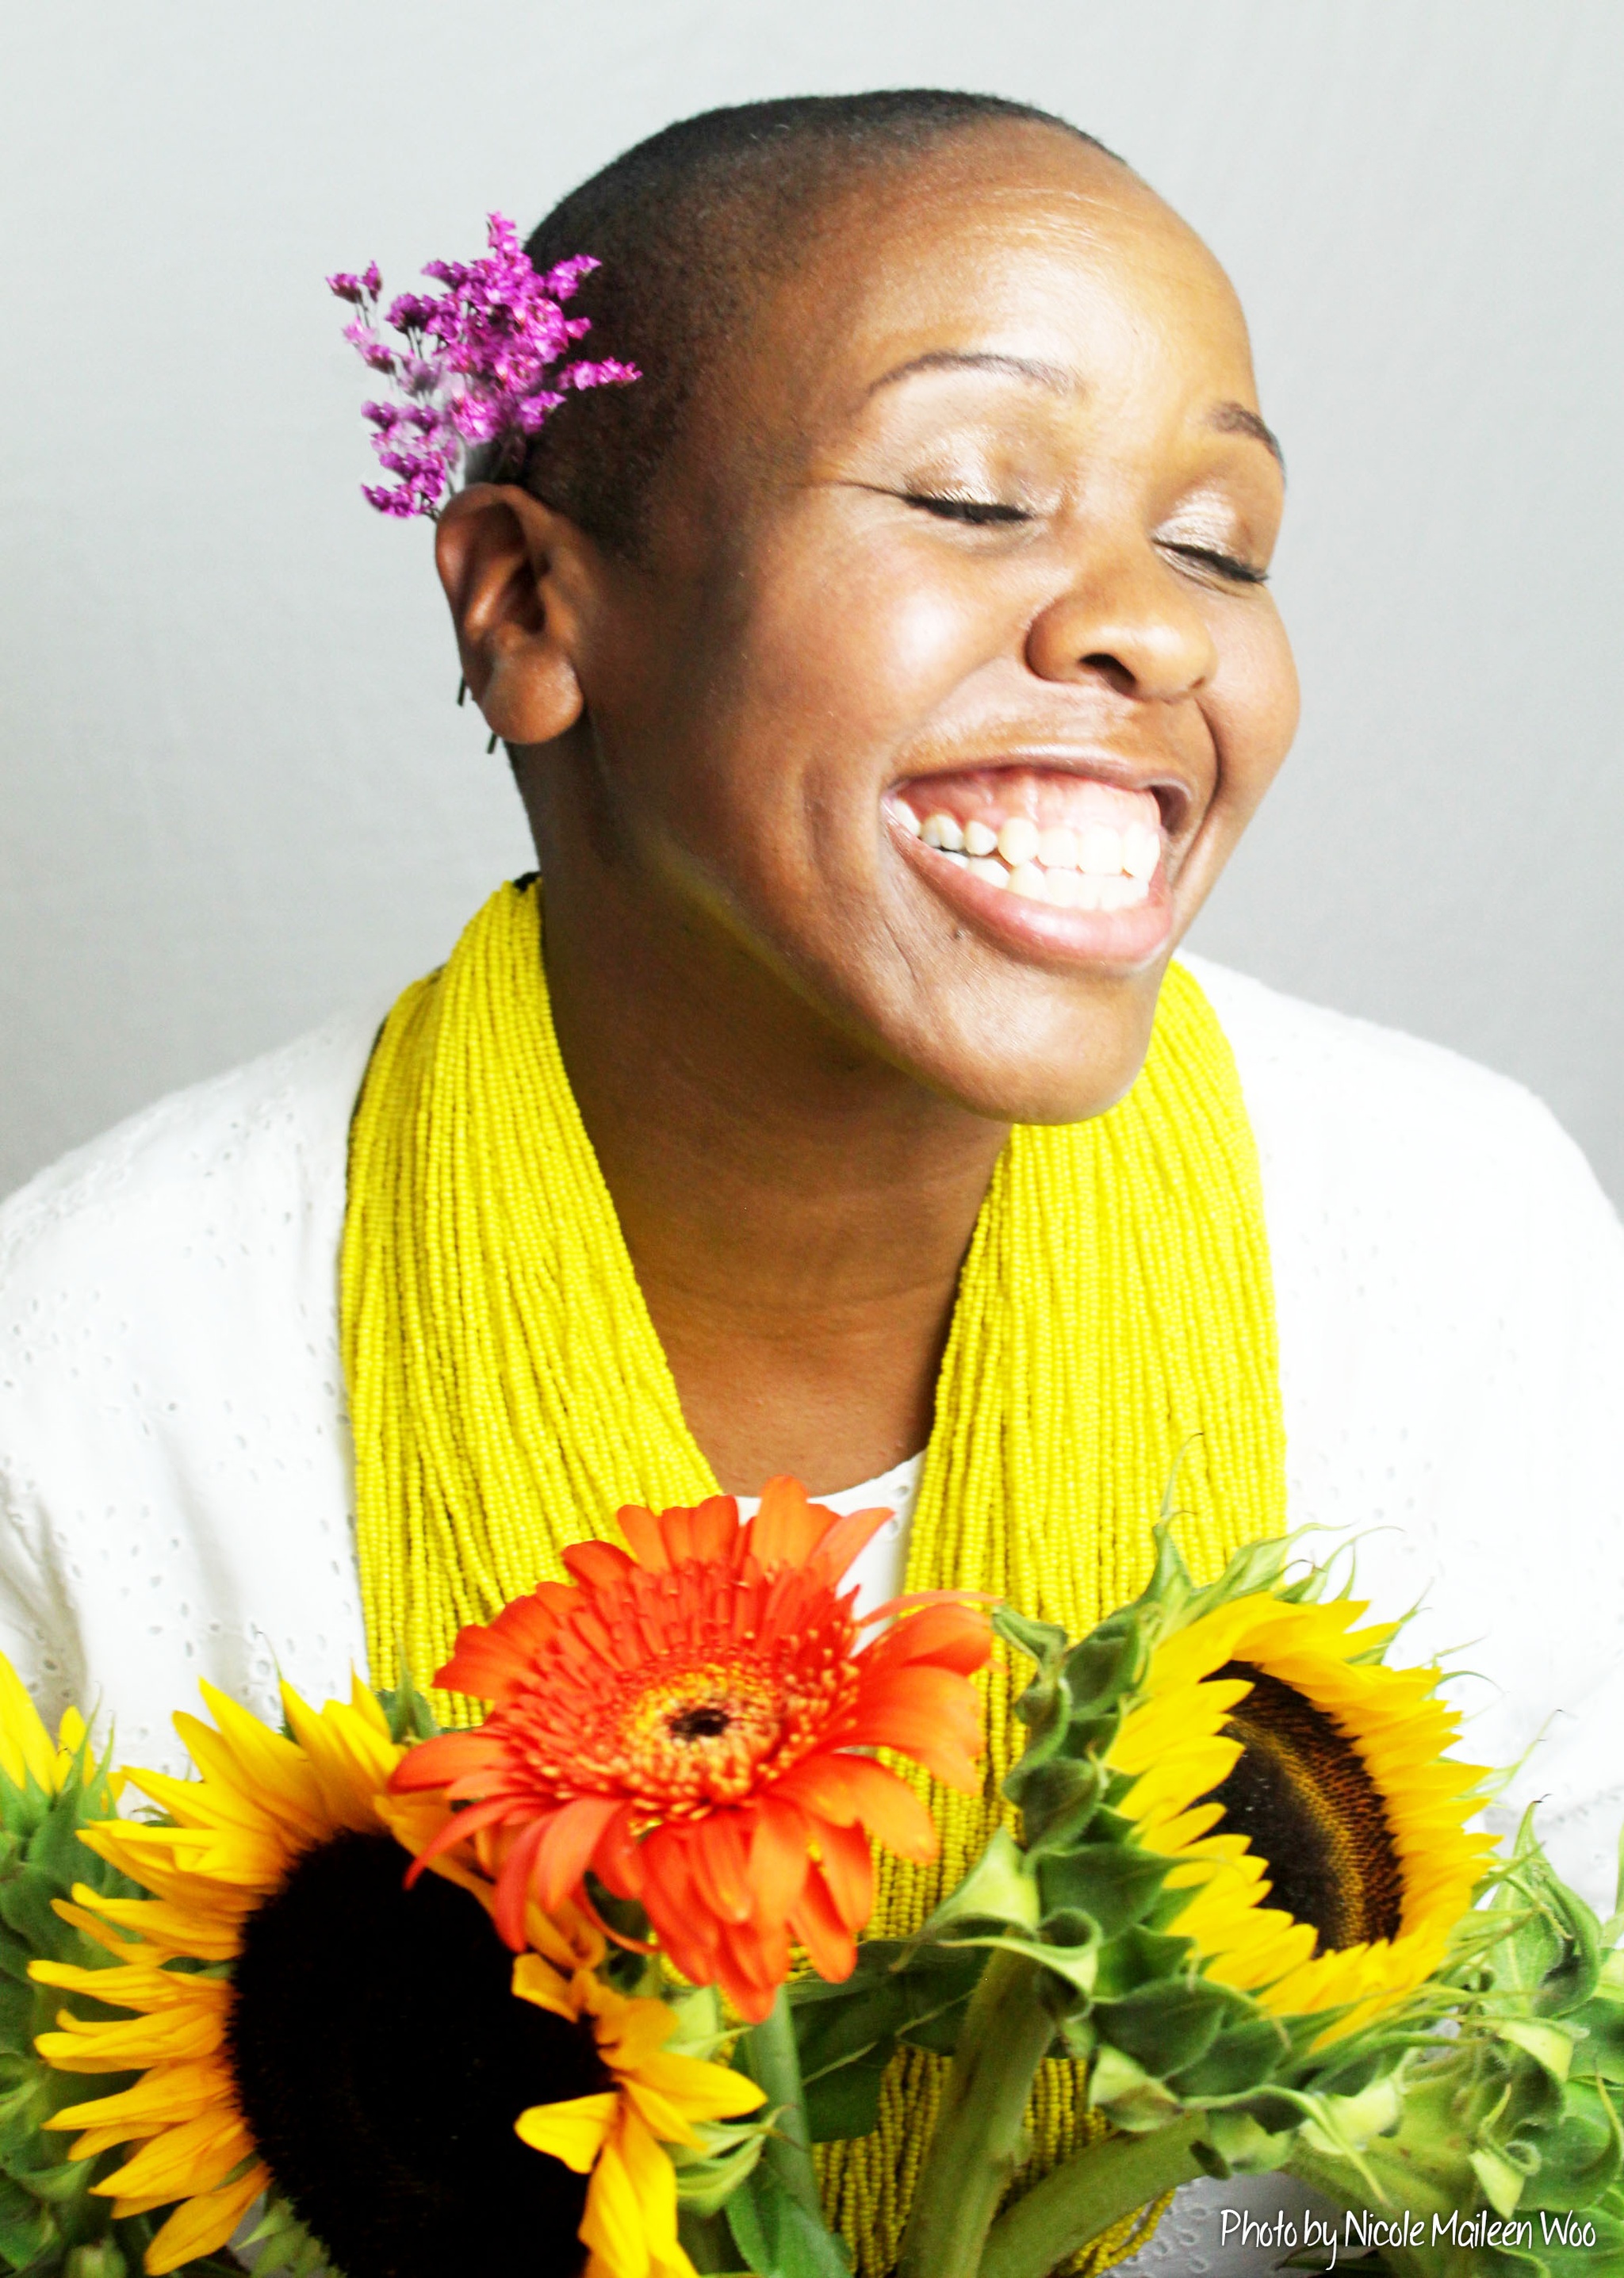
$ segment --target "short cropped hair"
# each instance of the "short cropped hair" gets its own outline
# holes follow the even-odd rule
[[[671,125],[628,150],[566,196],[533,231],[525,250],[539,272],[575,254],[590,253],[602,264],[583,284],[572,310],[593,319],[582,354],[622,358],[640,367],[640,381],[569,395],[530,445],[518,478],[525,487],[621,556],[636,560],[645,544],[651,493],[691,403],[728,346],[739,340],[762,294],[794,268],[822,203],[864,167],[903,165],[946,138],[979,126],[1011,121],[1055,129],[1114,157],[1096,139],[1038,108],[995,96],[935,89],[901,89],[847,96],[786,98],[717,109]]]

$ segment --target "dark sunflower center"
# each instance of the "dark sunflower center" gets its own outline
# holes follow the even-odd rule
[[[677,1713],[668,1719],[667,1729],[671,1739],[685,1744],[721,1738],[730,1730],[732,1719],[730,1710],[715,1703],[693,1706]]]
[[[1224,1828],[1246,1836],[1253,1851],[1268,1861],[1272,1887],[1268,1903],[1315,1926],[1317,1953],[1398,1936],[1402,1917],[1403,1878],[1383,1801],[1358,1752],[1331,1718],[1286,1684],[1245,1663],[1234,1662],[1215,1672],[1218,1678],[1245,1678],[1253,1688],[1226,1721],[1245,1753],[1211,1799],[1222,1806]]]
[[[250,1916],[235,1969],[230,2050],[242,2112],[276,2182],[349,2278],[444,2278],[448,2271],[543,2270],[572,2278],[586,2259],[577,2236],[588,2180],[523,2144],[512,2129],[527,2106],[598,2092],[610,2084],[589,2030],[511,1995],[511,1959],[476,1899],[431,1873],[409,1893],[402,1887],[406,1854],[389,1837],[345,1833],[303,1856],[285,1885]]]

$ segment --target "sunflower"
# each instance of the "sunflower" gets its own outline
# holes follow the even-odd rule
[[[58,1794],[73,1770],[88,1735],[84,1721],[77,1708],[69,1707],[61,1719],[57,1740],[53,1743],[24,1686],[9,1661],[0,1655],[0,1771],[17,1791],[26,1792],[31,1779],[47,1797]]]
[[[572,1939],[568,1915],[557,1925],[540,1921],[531,1912],[532,1947],[513,1963],[512,1989],[521,1999],[575,2024],[589,2022],[598,2055],[609,2075],[609,2086],[594,2093],[531,2107],[515,2123],[522,2141],[590,2178],[578,2236],[590,2251],[584,2278],[694,2278],[693,2266],[678,2240],[676,2175],[665,2144],[699,2145],[699,2126],[749,2114],[765,2101],[762,2089],[738,2072],[665,2050],[678,2017],[662,2000],[623,1995],[596,1974],[604,1944],[578,1916]]]
[[[115,2198],[114,2220],[179,2202],[148,2249],[147,2269],[163,2274],[223,2245],[272,2179],[240,2105],[229,2049],[234,1991],[231,1974],[254,1916],[304,1856],[347,1831],[385,1832],[387,1777],[399,1754],[373,1696],[357,1681],[351,1705],[333,1702],[318,1715],[285,1686],[282,1698],[292,1739],[276,1733],[207,1684],[202,1688],[218,1729],[183,1714],[174,1721],[203,1777],[187,1781],[142,1770],[126,1776],[172,1818],[172,1824],[111,1821],[80,1829],[80,1841],[153,1894],[149,1900],[111,1898],[80,1884],[59,1912],[114,1957],[113,1966],[90,1968],[42,1960],[30,1965],[36,1980],[135,2014],[126,2020],[91,2021],[62,2012],[57,2031],[39,2037],[39,2052],[57,2070],[89,2074],[141,2072],[134,2088],[57,2111],[44,2125],[81,2130],[70,2155],[80,2160],[126,2143],[140,2148],[95,2190]]]
[[[1260,1593],[1237,1597],[1165,1637],[1153,1651],[1139,1696],[1108,1750],[1107,1764],[1126,1785],[1113,1801],[1143,1847],[1176,1860],[1165,1888],[1193,1893],[1165,1927],[1196,1942],[1209,1978],[1252,1993],[1276,2015],[1344,2011],[1322,2040],[1353,2031],[1416,1989],[1436,1968],[1494,1846],[1491,1838],[1467,1833],[1467,1822],[1482,1808],[1483,1771],[1443,1754],[1458,1737],[1459,1717],[1436,1698],[1437,1670],[1392,1670],[1380,1663],[1394,1627],[1352,1628],[1365,1607],[1347,1600],[1301,1603]]]
[[[572,1585],[549,1584],[510,1605],[487,1627],[465,1628],[435,1682],[494,1704],[482,1727],[428,1740],[397,1768],[396,1793],[439,1792],[456,1810],[419,1866],[447,1845],[477,1835],[495,1865],[497,1926],[514,1950],[523,1947],[527,1900],[549,1915],[579,1893],[588,1868],[616,1897],[640,1900],[670,1960],[694,1984],[718,1984],[747,2021],[766,2017],[798,1940],[825,1979],[847,1976],[874,1899],[869,1837],[915,1860],[933,1856],[938,1835],[925,1806],[901,1777],[862,1751],[886,1747],[912,1757],[947,1785],[974,1788],[982,1721],[970,1677],[988,1658],[991,1627],[980,1611],[939,1595],[881,1609],[899,1617],[864,1646],[844,1573],[887,1514],[875,1510],[838,1518],[789,1479],[773,1480],[749,1523],[728,1496],[658,1514],[631,1507],[617,1515],[628,1549],[592,1542],[564,1553]]]

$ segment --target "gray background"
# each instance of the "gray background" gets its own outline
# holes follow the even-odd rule
[[[474,251],[492,204],[528,226],[563,189],[638,136],[686,111],[768,94],[927,81],[984,87],[1058,107],[1124,152],[1204,233],[1235,277],[1252,318],[1265,408],[1287,440],[1293,494],[1277,589],[1299,647],[1306,707],[1296,758],[1202,927],[1198,945],[1300,993],[1439,1039],[1525,1080],[1546,1097],[1624,1196],[1624,776],[1618,748],[1621,141],[1624,11],[1617,0],[359,0],[223,8],[197,0],[10,7],[1,114],[7,407],[0,429],[0,1189],[157,1093],[249,1055],[437,961],[477,901],[527,855],[518,806],[472,715],[452,710],[456,673],[421,526],[385,524],[361,505],[363,379],[320,279],[376,254],[395,288],[430,254]]]

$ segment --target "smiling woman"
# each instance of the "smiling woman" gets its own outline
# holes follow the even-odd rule
[[[594,346],[643,376],[567,398],[510,462],[486,464],[440,516],[436,550],[466,683],[513,760],[540,874],[495,893],[437,972],[397,1002],[143,1118],[25,1191],[5,1216],[0,1451],[11,1526],[0,1550],[0,1643],[50,1693],[99,1691],[143,1750],[197,1671],[258,1702],[272,1672],[333,1691],[364,1636],[376,1682],[433,1676],[462,1622],[491,1619],[625,1504],[684,1506],[794,1472],[839,1508],[895,1510],[851,1571],[869,1604],[903,1586],[984,1589],[1076,1633],[1140,1586],[1161,1495],[1177,1471],[1184,1545],[1199,1576],[1291,1520],[1392,1525],[1361,1556],[1381,1610],[1395,1616],[1435,1577],[1438,1618],[1498,1686],[1473,1747],[1505,1762],[1561,1718],[1538,1772],[1558,1854],[1599,1894],[1624,1595],[1624,1512],[1607,1426],[1624,1360],[1624,1238],[1574,1152],[1525,1094],[1453,1059],[1172,957],[1281,764],[1297,721],[1291,654],[1267,583],[1284,481],[1232,288],[1206,248],[1125,164],[1063,123],[1005,102],[926,92],[748,105],[668,128],[567,198],[526,248],[539,272],[587,249]],[[825,2189],[867,2278],[891,2267],[938,2080],[918,2052],[898,2061],[875,2138],[827,2151]],[[997,1806],[938,1792],[939,1859],[882,1867],[877,1927],[906,1934],[977,1849]],[[1058,2061],[1033,2106],[1034,2174],[1090,2122]],[[1008,1763],[1011,1708],[1002,1676],[984,1697],[994,1768]]]

